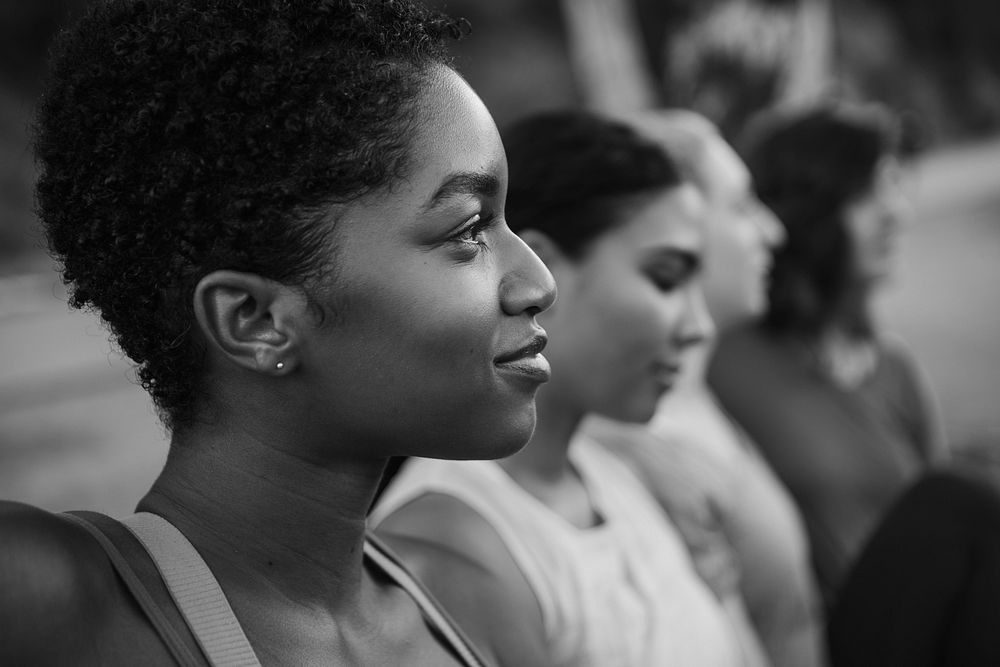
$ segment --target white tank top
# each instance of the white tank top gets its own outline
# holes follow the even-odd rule
[[[441,493],[458,499],[480,514],[500,536],[537,598],[554,666],[599,667],[730,667],[743,664],[739,644],[723,608],[695,572],[689,554],[664,512],[627,466],[588,439],[578,438],[570,448],[570,458],[603,522],[597,527],[582,529],[569,523],[519,486],[496,462],[412,459],[390,485],[369,518],[373,528],[396,509],[425,493]]]

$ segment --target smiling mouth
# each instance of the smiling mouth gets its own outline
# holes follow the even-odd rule
[[[663,363],[655,365],[654,374],[657,381],[662,385],[668,388],[673,386],[676,382],[681,372],[681,365],[678,363]]]
[[[547,359],[540,354],[547,344],[547,337],[543,334],[533,337],[529,343],[514,351],[498,356],[493,363],[500,369],[513,372],[536,382],[547,382],[551,375],[551,369]]]

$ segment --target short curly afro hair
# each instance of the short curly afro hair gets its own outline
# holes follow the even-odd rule
[[[194,332],[193,293],[200,278],[217,269],[247,271],[287,284],[306,286],[330,268],[329,208],[390,187],[409,168],[408,131],[417,97],[436,66],[450,65],[445,42],[466,32],[466,24],[404,0],[110,0],[94,8],[58,40],[49,79],[35,121],[35,147],[41,175],[36,188],[38,210],[54,255],[61,263],[73,306],[96,309],[125,353],[137,364],[140,383],[150,392],[168,429],[177,430],[193,420],[204,362],[204,345]]]

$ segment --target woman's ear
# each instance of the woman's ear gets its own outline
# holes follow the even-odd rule
[[[212,347],[233,363],[249,370],[278,375],[287,374],[296,367],[298,359],[298,327],[302,316],[308,309],[305,296],[300,291],[254,274],[224,270],[210,273],[201,279],[196,287],[193,304],[196,318],[202,334]]]
[[[543,262],[548,267],[550,271],[561,263],[567,260],[566,255],[554,240],[546,234],[536,229],[529,228],[519,231],[518,235],[524,242]]]

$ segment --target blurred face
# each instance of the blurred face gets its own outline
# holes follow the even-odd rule
[[[644,199],[625,213],[629,220],[598,237],[579,261],[561,257],[550,263],[559,288],[560,300],[542,320],[553,339],[548,353],[553,365],[553,385],[542,388],[582,413],[593,412],[624,421],[641,422],[651,418],[661,395],[672,387],[679,374],[683,350],[704,339],[711,326],[696,277],[703,249],[702,198],[692,186],[684,185]]]
[[[767,279],[771,264],[771,251],[784,240],[784,228],[770,210],[759,201],[753,191],[750,175],[744,163],[721,137],[711,136],[705,140],[705,147],[696,168],[705,198],[708,241],[703,282],[708,307],[717,326],[724,328],[762,313],[767,304]]]
[[[333,436],[344,440],[342,447],[356,446],[358,455],[415,455],[444,458],[496,458],[510,455],[527,442],[535,424],[535,391],[549,376],[548,362],[539,354],[546,337],[534,317],[553,302],[555,291],[551,274],[532,251],[508,228],[503,217],[508,168],[494,121],[472,89],[453,71],[442,68],[423,96],[411,141],[414,160],[409,175],[389,189],[348,208],[334,231],[336,269],[326,306],[334,313],[307,344],[315,386],[315,408]]]
[[[894,268],[895,251],[901,226],[911,215],[910,205],[902,183],[902,167],[895,158],[887,158],[877,168],[872,188],[869,192],[847,205],[844,212],[844,219],[852,250],[853,273],[856,281],[865,286],[880,282],[889,276]]]

